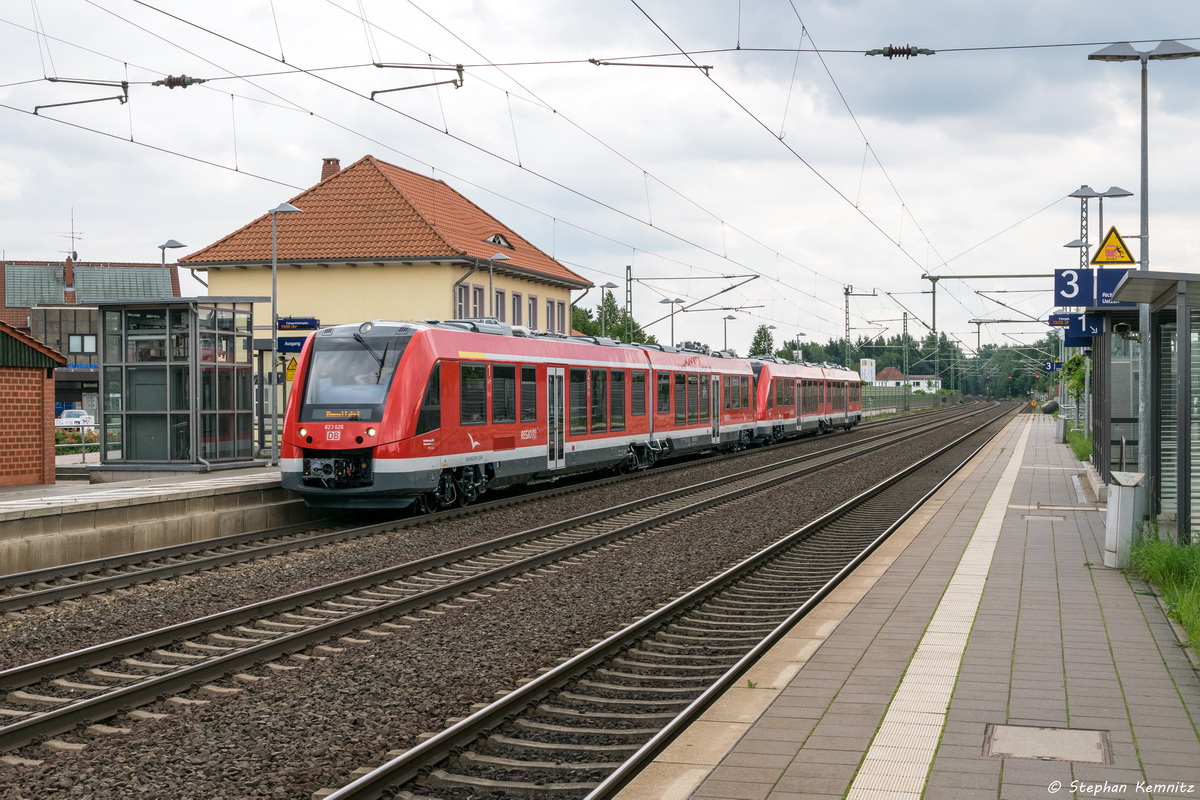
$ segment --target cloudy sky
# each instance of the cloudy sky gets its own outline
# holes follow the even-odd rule
[[[978,319],[1044,318],[1051,309],[1052,279],[956,277],[1040,274],[1078,265],[1078,252],[1061,246],[1080,235],[1080,202],[1065,196],[1083,185],[1139,191],[1139,65],[1088,61],[1088,54],[1119,40],[1148,51],[1165,38],[1200,46],[1200,3],[1187,0],[1024,0],[985,4],[966,0],[506,0],[211,0],[28,0],[0,10],[0,248],[7,259],[59,260],[74,247],[82,260],[157,261],[167,238],[200,249],[318,182],[322,157],[339,157],[345,166],[366,154],[444,180],[586,278],[623,284],[627,264],[634,268],[634,315],[645,325],[662,317],[661,299],[683,298],[675,336],[721,346],[726,314],[730,347],[745,351],[757,325],[774,324],[777,343],[801,333],[820,343],[843,335],[847,285],[852,336],[899,331],[906,310],[915,336],[933,322],[927,274],[938,275],[937,326],[974,348]],[[1150,192],[1153,269],[1200,273],[1200,59],[1149,64]],[[1108,200],[1103,215],[1138,253],[1139,198]],[[982,343],[1032,341],[1046,329],[1033,323],[982,325]],[[909,44],[938,52],[909,59],[863,55],[869,49]],[[169,75],[205,79],[187,89],[151,85]],[[374,92],[456,79],[453,65],[464,64],[464,84]],[[1091,202],[1091,242],[1099,241],[1097,204]],[[648,329],[668,340],[667,321]]]

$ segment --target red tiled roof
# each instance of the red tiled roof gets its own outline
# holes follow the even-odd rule
[[[888,366],[890,367],[885,367],[878,371],[876,375],[876,381],[891,381],[904,380],[904,375],[898,368]]]
[[[366,155],[290,201],[304,213],[278,214],[278,259],[290,261],[341,261],[395,259],[487,259],[499,251],[511,256],[507,262],[496,262],[497,272],[507,265],[580,287],[591,283],[551,258],[442,181],[432,179]],[[179,263],[197,266],[271,261],[271,221],[269,212],[211,245],[181,259]],[[511,250],[487,240],[498,233],[511,245]]]

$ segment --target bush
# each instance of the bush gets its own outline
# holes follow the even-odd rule
[[[1131,552],[1130,568],[1135,575],[1157,586],[1167,607],[1167,614],[1180,622],[1193,646],[1200,646],[1200,547],[1193,545],[1184,546],[1152,536],[1143,536],[1134,542]]]
[[[99,437],[98,433],[94,427],[82,431],[78,428],[55,428],[56,454],[68,454],[80,452],[79,444],[87,443],[86,452],[99,452]]]

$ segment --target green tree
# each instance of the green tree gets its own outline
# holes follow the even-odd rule
[[[759,325],[752,340],[749,351],[749,356],[773,354],[774,348],[773,336],[766,325]]]

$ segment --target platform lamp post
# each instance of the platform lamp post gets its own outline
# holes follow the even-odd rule
[[[186,247],[186,245],[173,239],[168,239],[166,242],[158,246],[162,255],[161,261],[163,274],[167,281],[166,296],[171,297],[173,296],[170,278],[170,275],[167,269],[165,259],[165,249],[173,249]]]
[[[511,260],[509,256],[503,253],[497,252],[492,255],[488,260],[489,272],[489,286],[488,315],[490,319],[496,317],[494,305],[495,301],[494,278],[494,263],[497,261],[506,261]],[[552,324],[552,320],[547,320],[548,324]]]
[[[605,299],[604,290],[610,290],[614,288],[618,288],[617,284],[610,281],[601,285],[602,292],[601,295],[600,311],[601,327],[601,336],[604,337],[606,333],[605,305],[604,301]]]
[[[1114,43],[1088,55],[1089,60],[1118,62],[1137,61],[1141,63],[1140,212],[1140,248],[1139,271],[1149,271],[1148,146],[1148,108],[1147,93],[1149,60],[1175,60],[1200,56],[1199,50],[1173,40],[1163,40],[1151,51],[1138,51],[1128,42]],[[1149,478],[1150,474],[1150,376],[1151,361],[1150,352],[1150,304],[1141,303],[1139,307],[1139,347],[1140,375],[1138,397],[1138,471]],[[1151,513],[1148,485],[1151,481],[1147,479],[1142,481],[1139,493],[1142,504],[1142,515]]]
[[[267,212],[271,215],[271,344],[270,366],[268,371],[270,391],[270,410],[272,434],[272,445],[270,466],[279,466],[280,438],[278,415],[278,388],[276,379],[278,371],[278,320],[277,297],[278,248],[277,215],[283,213],[298,213],[302,210],[285,202]]]
[[[738,319],[733,315],[727,315],[723,318],[724,336],[724,343],[723,350],[728,351],[728,336],[727,331],[728,321]]]
[[[674,320],[675,306],[678,304],[682,304],[686,301],[680,298],[671,299],[666,298],[659,300],[660,304],[670,304],[671,347],[675,347]]]

